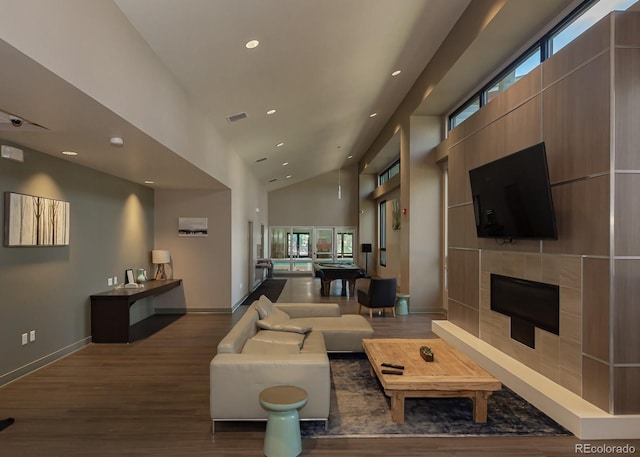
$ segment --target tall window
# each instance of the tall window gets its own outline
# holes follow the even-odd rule
[[[382,201],[379,205],[379,237],[380,235],[379,244],[379,250],[380,266],[386,266],[386,201]]]

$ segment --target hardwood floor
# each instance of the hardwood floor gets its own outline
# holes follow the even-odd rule
[[[264,424],[260,423],[249,430],[223,431],[211,436],[209,410],[209,364],[217,344],[243,312],[243,308],[233,315],[187,314],[149,338],[127,345],[92,345],[0,389],[0,419],[13,416],[17,422],[0,433],[0,457],[9,457],[180,456],[262,456]],[[575,455],[574,444],[581,442],[573,437],[517,438],[446,438],[320,439],[303,441],[303,455],[324,456],[512,456],[516,454],[522,457]],[[430,337],[431,315],[414,314],[400,317],[374,317],[372,324],[378,337]],[[355,298],[335,296],[320,297],[318,279],[290,277],[279,301],[315,301],[338,302],[345,313],[358,312]]]

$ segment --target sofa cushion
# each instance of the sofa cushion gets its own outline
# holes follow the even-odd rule
[[[283,311],[279,309],[274,307],[269,314],[262,318],[257,322],[258,327],[264,329],[269,330],[273,329],[274,326],[282,324],[286,324],[290,319],[289,315]],[[258,304],[257,308],[260,306]]]
[[[262,341],[251,338],[245,344],[241,352],[243,354],[275,355],[283,355],[296,354],[300,353],[300,349],[297,345],[291,344],[283,344],[279,343]]]
[[[303,334],[309,333],[313,328],[310,326],[303,326],[298,324],[285,321],[286,322],[271,324],[267,324],[265,323],[269,318],[257,322],[257,325],[262,329],[276,331],[289,332]]]
[[[299,349],[303,347],[305,336],[304,334],[289,332],[266,330],[261,330],[254,336],[251,338],[257,341],[261,341],[269,343],[286,344],[294,345]]]
[[[257,322],[258,327],[265,330],[282,331],[305,334],[311,331],[312,327],[304,324],[304,326],[291,322],[289,316],[284,312],[276,308],[274,308],[271,314]]]
[[[363,316],[357,315],[346,314],[339,317],[313,318],[302,318],[290,319],[290,323],[302,326],[312,326],[314,331],[319,331],[323,333],[327,351],[332,352],[362,352],[362,338],[372,338],[374,334],[373,329],[367,320]]]
[[[255,302],[260,318],[263,319],[267,317],[273,313],[275,308],[272,301],[265,296],[261,295],[256,303]]]
[[[323,334],[320,331],[312,331],[307,334],[304,341],[304,344],[300,351],[301,354],[322,354],[326,355],[327,351]]]

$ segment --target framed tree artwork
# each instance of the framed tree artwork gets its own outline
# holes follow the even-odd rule
[[[4,215],[5,219],[4,230],[4,247],[19,247],[24,246],[31,247],[64,246],[69,245],[70,222],[70,206],[69,202],[42,197],[10,192],[5,192],[5,198]]]

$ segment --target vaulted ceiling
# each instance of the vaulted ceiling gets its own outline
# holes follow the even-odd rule
[[[113,0],[124,15],[194,101],[207,113],[219,134],[246,163],[269,191],[317,176],[360,159],[369,148],[469,4],[470,0],[125,0]],[[10,111],[47,128],[44,133],[28,126],[19,131],[8,123],[8,117],[0,115],[0,137],[53,154],[77,144],[91,152],[81,163],[133,181],[142,182],[141,164],[148,162],[143,155],[114,164],[109,161],[104,144],[91,148],[87,146],[99,138],[92,134],[110,114],[86,99],[80,91],[74,91],[0,40],[4,84],[0,84],[0,109],[7,111],[3,99],[12,107]],[[491,22],[418,108],[418,114],[443,115],[486,78],[496,65],[524,46],[534,33],[574,2],[570,0],[504,1],[499,19]],[[207,176],[196,168],[167,154],[154,155],[168,187],[206,186]],[[28,100],[35,95],[52,98],[65,96],[68,113],[42,111]],[[154,143],[121,120],[121,129],[135,139],[141,151]],[[25,82],[27,72],[32,93],[15,89]],[[250,49],[245,46],[250,40],[258,40],[258,46]],[[92,119],[78,118],[79,112]]]

